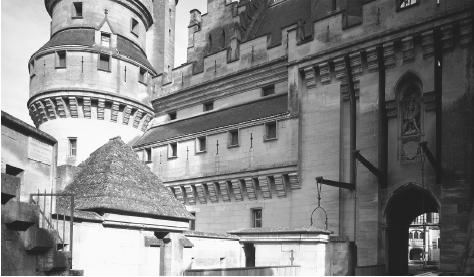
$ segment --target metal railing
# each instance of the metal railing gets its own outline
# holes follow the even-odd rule
[[[39,223],[39,227],[56,231],[58,235],[59,240],[56,244],[56,250],[66,251],[66,250],[70,252],[69,258],[70,262],[70,267],[72,268],[73,238],[74,207],[74,195],[63,193],[47,193],[46,189],[42,194],[38,189],[38,193],[30,194],[30,203],[38,206],[40,218]],[[57,211],[57,200],[61,197],[67,198],[69,201],[69,207],[68,211]],[[66,231],[67,219],[69,220],[69,230]],[[69,237],[65,238],[68,232]]]

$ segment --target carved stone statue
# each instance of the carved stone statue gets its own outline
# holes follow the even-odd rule
[[[420,98],[413,92],[408,92],[405,96],[402,103],[402,119],[401,130],[402,136],[416,135],[420,133]]]

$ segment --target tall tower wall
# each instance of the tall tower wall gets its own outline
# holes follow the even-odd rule
[[[153,22],[151,0],[45,0],[45,5],[52,19],[50,40],[34,54],[29,61],[30,79],[30,98],[27,104],[32,118],[37,127],[58,139],[58,165],[77,165],[110,138],[116,136],[121,136],[124,141],[130,141],[142,134],[153,117],[153,112],[150,102],[152,94],[152,79],[157,73],[146,57],[146,35]]]
[[[175,21],[177,0],[161,0],[153,2],[153,17],[154,23],[151,27],[148,33],[148,50],[150,62],[158,73],[169,73],[174,66],[174,51],[175,29]]]

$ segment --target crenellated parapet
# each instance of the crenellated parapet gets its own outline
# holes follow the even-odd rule
[[[168,185],[168,187],[175,196],[181,203],[189,205],[219,203],[217,202],[248,201],[255,201],[261,199],[284,198],[291,194],[293,190],[297,190],[301,188],[299,177],[297,172],[284,172],[276,174],[266,174],[244,177],[223,179],[208,181],[204,182]]]
[[[138,102],[115,96],[95,93],[53,92],[34,96],[29,100],[28,105],[30,115],[36,127],[47,121],[64,118],[86,119],[101,120],[124,125],[144,131],[146,130],[150,121],[153,117],[153,110],[150,108]]]

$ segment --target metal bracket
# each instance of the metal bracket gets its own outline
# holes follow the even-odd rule
[[[319,183],[331,186],[346,189],[353,190],[355,189],[355,185],[351,183],[347,183],[338,181],[329,180],[325,179],[321,176],[317,177],[316,176],[316,181]]]

